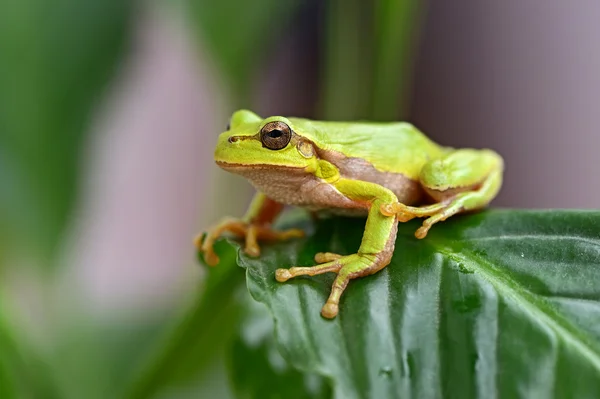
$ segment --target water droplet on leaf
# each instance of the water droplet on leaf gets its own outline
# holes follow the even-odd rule
[[[463,263],[459,263],[458,265],[459,269],[460,272],[466,274],[473,274],[474,272],[474,271],[466,267]]]
[[[379,369],[379,375],[382,376],[387,377],[391,376],[392,372],[392,368],[387,366]]]

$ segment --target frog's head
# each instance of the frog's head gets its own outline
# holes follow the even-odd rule
[[[227,170],[240,173],[243,169],[252,168],[280,168],[311,173],[317,165],[317,161],[314,144],[302,134],[310,129],[310,121],[296,118],[289,119],[284,117],[276,116],[263,119],[254,113],[246,110],[235,111],[232,116],[227,130],[220,135],[215,152],[215,160],[219,166]]]

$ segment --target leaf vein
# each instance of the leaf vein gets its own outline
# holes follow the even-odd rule
[[[528,239],[535,240],[549,240],[547,241],[555,240],[576,241],[588,244],[600,248],[600,241],[584,237],[579,236],[565,235],[547,235],[525,234],[521,234],[517,235],[504,235],[492,236],[474,237],[464,238],[459,241],[474,242],[497,240],[524,240]]]

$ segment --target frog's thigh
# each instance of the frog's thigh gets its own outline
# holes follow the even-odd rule
[[[415,235],[419,238],[425,237],[430,227],[437,222],[442,221],[455,214],[464,211],[478,209],[484,207],[495,197],[501,186],[503,165],[502,158],[492,150],[476,150],[466,149],[453,152],[441,158],[433,160],[425,165],[421,173],[421,181],[424,188],[438,203],[424,208],[432,210],[431,214],[422,212],[419,216],[430,216],[417,231]]]
[[[440,203],[461,193],[472,191],[476,191],[480,188],[493,172],[500,171],[500,178],[502,167],[502,158],[497,154],[490,150],[461,149],[452,152],[440,158],[432,160],[424,165],[420,174],[420,180],[423,187],[433,199]],[[492,199],[497,191],[492,194]]]

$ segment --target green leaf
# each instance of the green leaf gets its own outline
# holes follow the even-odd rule
[[[273,320],[266,307],[252,300],[246,290],[245,294],[246,304],[245,318],[237,335],[231,345],[229,360],[230,377],[238,398],[278,398],[295,399],[310,398],[314,399],[331,397],[331,388],[322,377],[315,373],[302,373],[294,369],[283,359],[276,346],[276,341],[273,334]]]
[[[274,318],[278,345],[285,360],[301,370],[326,376],[332,380],[336,397],[351,398],[443,397],[472,398],[600,397],[600,211],[523,211],[495,210],[467,216],[458,216],[433,227],[426,239],[418,240],[412,236],[419,223],[400,224],[395,253],[390,265],[375,275],[352,281],[342,299],[339,316],[333,320],[322,319],[319,312],[329,293],[333,275],[298,278],[282,284],[275,281],[273,272],[279,267],[313,264],[312,257],[318,250],[348,254],[357,250],[363,232],[364,220],[335,218],[319,222],[315,233],[308,238],[264,247],[261,259],[250,259],[240,252],[239,263],[247,269],[247,285],[252,296],[267,306]]]
[[[45,256],[52,255],[70,212],[76,190],[80,146],[94,106],[112,75],[124,47],[133,2],[120,0],[59,0],[51,2],[40,0],[27,1],[9,0],[4,3],[0,15],[0,160],[0,237],[14,240],[3,248],[11,248],[17,244],[27,249],[28,257],[33,254]]]

